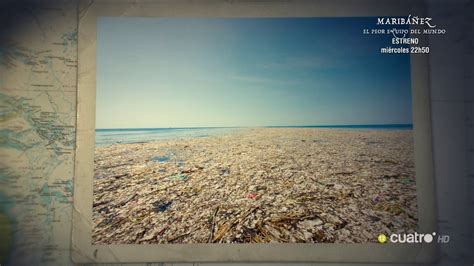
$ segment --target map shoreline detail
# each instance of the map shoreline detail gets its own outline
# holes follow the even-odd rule
[[[72,211],[75,141],[77,71],[77,16],[76,3],[45,3],[16,4],[8,3],[1,8],[2,22],[0,26],[0,99],[0,217],[7,217],[0,222],[4,230],[0,235],[4,244],[0,248],[0,265],[71,265],[70,253],[71,245]]]

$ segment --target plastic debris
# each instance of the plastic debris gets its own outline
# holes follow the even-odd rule
[[[93,227],[92,237],[94,244],[210,243],[331,243],[357,243],[376,242],[377,235],[384,233],[416,231],[418,224],[413,139],[411,130],[361,130],[294,128],[239,129],[231,133],[208,137],[157,141],[145,143],[115,144],[96,148],[93,208]],[[163,163],[156,163],[165,158],[150,161],[155,155],[172,154],[172,158]]]
[[[151,158],[151,160],[159,162],[167,162],[172,158],[169,156],[155,156]]]
[[[163,212],[167,210],[171,205],[172,203],[171,201],[167,202],[164,202],[160,200],[160,201],[155,202],[153,203],[154,209],[157,212]]]
[[[177,180],[186,181],[188,178],[188,176],[184,174],[177,174],[170,176],[170,179]]]
[[[254,193],[249,193],[247,196],[247,198],[251,199],[255,199],[257,195]]]

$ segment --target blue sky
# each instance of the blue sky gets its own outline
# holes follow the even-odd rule
[[[96,118],[96,128],[204,127],[223,126],[284,126],[307,125],[386,124],[412,123],[412,116],[409,54],[380,54],[380,48],[390,45],[392,35],[362,35],[362,29],[374,27],[377,18],[199,18],[193,19],[171,18],[141,18],[107,17],[98,19]]]

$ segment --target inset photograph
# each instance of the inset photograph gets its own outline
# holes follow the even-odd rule
[[[418,224],[412,113],[410,54],[382,54],[379,50],[391,41],[392,35],[365,36],[362,29],[373,27],[374,18],[168,18],[100,17],[97,26],[96,138],[95,142],[92,240],[95,245],[123,244],[254,243],[376,243],[378,235],[415,232]]]

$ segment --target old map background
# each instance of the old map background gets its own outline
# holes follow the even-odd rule
[[[0,6],[0,265],[70,265],[71,224],[76,103],[77,61],[77,28],[80,14],[87,10],[78,10],[76,1],[37,1],[27,4],[16,1],[3,1]],[[452,1],[450,5],[429,1],[429,13],[449,32],[444,36],[430,37],[431,55],[431,93],[433,124],[435,174],[438,197],[439,233],[451,235],[451,243],[441,247],[441,265],[461,264],[472,265],[473,234],[474,150],[474,91],[465,86],[473,81],[472,69],[468,68],[470,60],[465,55],[472,56],[472,16],[464,12],[470,3],[463,1]]]

